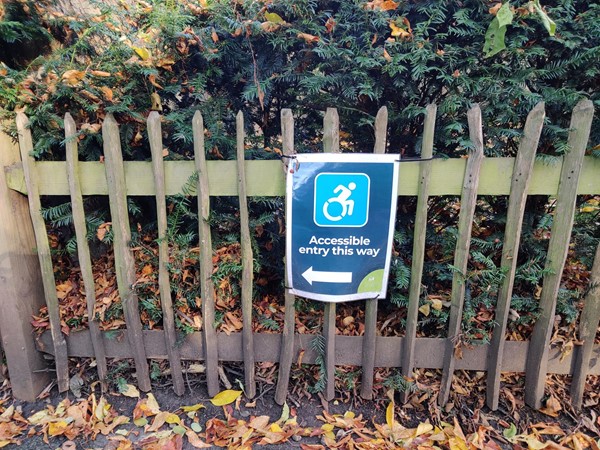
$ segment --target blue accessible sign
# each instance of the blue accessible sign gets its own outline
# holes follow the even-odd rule
[[[389,272],[396,211],[398,178],[398,155],[350,154],[329,154],[296,154],[296,164],[290,164],[287,176],[287,217],[288,227],[286,248],[288,288],[290,293],[307,298],[330,302],[385,298]]]

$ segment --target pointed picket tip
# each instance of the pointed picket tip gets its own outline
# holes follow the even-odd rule
[[[581,99],[576,105],[573,110],[573,113],[578,112],[583,112],[587,110],[589,110],[593,111],[594,109],[594,105],[592,101],[588,99]]]
[[[203,123],[203,117],[201,112],[199,111],[201,110],[197,110],[194,114],[193,119],[192,118],[193,123],[198,123],[202,125]]]

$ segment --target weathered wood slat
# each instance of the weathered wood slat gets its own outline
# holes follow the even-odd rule
[[[154,177],[154,183],[157,213],[158,241],[159,258],[158,271],[159,294],[163,316],[163,325],[168,353],[172,379],[175,393],[179,396],[184,395],[185,387],[177,342],[177,333],[175,324],[168,269],[169,259],[169,250],[167,238],[167,210],[165,192],[165,182],[161,118],[157,111],[152,111],[147,119],[148,135],[152,158]]]
[[[193,116],[193,131],[195,162],[198,175],[197,191],[199,224],[200,258],[203,331],[207,383],[209,396],[214,397],[219,391],[218,364],[218,349],[214,321],[214,302],[214,286],[211,278],[213,270],[212,254],[213,255],[210,221],[210,201],[208,187],[208,176],[205,153],[203,117],[198,110]]]
[[[270,160],[246,161],[248,196],[285,196],[285,180],[280,161]],[[462,158],[432,160],[430,191],[430,196],[445,195],[459,195],[461,191],[461,184],[467,161]],[[514,158],[486,158],[482,165],[479,195],[509,195],[512,174],[514,167]],[[210,196],[237,196],[236,161],[207,161]],[[69,195],[67,180],[62,177],[55,177],[55,173],[66,173],[65,162],[47,161],[35,162],[38,169],[40,195]],[[150,162],[134,161],[125,161],[125,170],[128,195],[153,195],[152,168]],[[532,178],[527,195],[556,195],[560,176],[561,164],[548,165],[538,160],[534,165]],[[190,161],[165,161],[166,195],[180,195],[186,182],[195,172],[194,163]],[[80,162],[83,195],[106,195],[108,191],[104,174],[104,165],[100,162]],[[587,155],[579,181],[578,194],[597,194],[600,190],[600,179],[597,175],[600,170],[600,159]],[[403,196],[414,196],[418,194],[420,167],[423,163],[412,163],[402,166],[402,175],[399,180],[398,195]],[[18,165],[7,169],[6,178],[10,188],[24,194],[27,192],[22,169]]]
[[[362,353],[363,353],[362,364],[361,397],[365,399],[372,399],[373,395],[373,380],[376,354],[377,320],[378,299],[366,300],[365,309],[365,332]],[[388,115],[387,107],[383,106],[379,110],[376,117],[374,125],[375,136],[374,151],[375,154],[383,154],[386,152]]]
[[[413,378],[415,342],[418,320],[418,311],[421,292],[421,284],[425,253],[425,247],[430,179],[432,161],[425,161],[420,168],[420,181],[416,211],[414,230],[412,262],[406,325],[406,334],[404,344],[402,362],[402,373],[405,378]],[[426,109],[421,154],[421,158],[426,159],[431,158],[433,154],[434,133],[437,109],[436,104],[429,104]],[[404,404],[408,399],[408,391],[401,394]]]
[[[294,356],[295,303],[295,296],[291,294],[285,288],[284,301],[284,306],[285,310],[284,323],[281,339],[281,352],[279,360],[279,372],[275,396],[275,401],[281,405],[285,403],[288,391],[291,368]],[[284,155],[290,156],[295,153],[294,146],[294,121],[291,109],[286,108],[281,110],[282,150]],[[287,272],[287,260],[284,267],[285,279],[285,285],[288,286]],[[293,164],[293,160],[290,160],[290,164]]]
[[[573,371],[573,378],[571,384],[571,395],[575,408],[581,408],[586,380],[586,378],[590,371],[590,364],[593,351],[596,332],[598,328],[600,319],[600,245],[598,245],[596,252],[589,283],[590,288],[584,300],[584,307],[580,317],[579,330],[579,339],[583,344],[576,350],[575,361]]]
[[[64,119],[65,129],[67,174],[70,192],[73,222],[76,236],[78,257],[82,280],[84,284],[88,318],[88,324],[96,361],[98,374],[103,392],[107,387],[107,362],[101,333],[95,311],[95,287],[89,246],[87,240],[87,230],[83,200],[81,192],[81,183],[78,166],[79,162],[78,157],[77,134],[76,125],[71,115],[67,112]]]
[[[501,364],[504,352],[504,344],[516,270],[523,218],[527,197],[526,193],[531,179],[532,170],[545,117],[544,103],[540,102],[528,115],[524,129],[524,134],[521,141],[515,162],[511,187],[500,267],[506,269],[505,277],[499,291],[496,305],[495,318],[496,325],[493,331],[491,343],[492,351],[489,355],[489,362],[487,374],[487,388],[486,395],[488,407],[495,411],[498,407],[501,373]]]
[[[102,132],[106,175],[114,240],[115,269],[118,289],[121,300],[133,356],[135,364],[138,386],[144,392],[150,391],[151,385],[145,349],[142,334],[142,328],[137,295],[133,288],[136,281],[135,263],[131,248],[131,233],[128,212],[124,169],[118,125],[111,113],[105,119],[102,128]]]
[[[38,395],[50,382],[50,374],[47,370],[47,363],[41,353],[37,351],[31,321],[32,314],[36,314],[45,303],[40,267],[32,221],[27,198],[8,188],[6,174],[3,169],[14,164],[21,164],[21,156],[18,143],[0,129],[0,228],[0,326],[3,347],[9,374],[18,374],[11,379],[11,389],[14,397],[26,401],[34,401]],[[0,123],[3,129],[9,123]]]
[[[424,338],[418,337],[415,344],[415,368],[438,369],[443,367],[444,348],[445,338]],[[400,367],[402,354],[397,349],[403,347],[405,338],[379,336],[377,340],[376,359],[376,367]],[[357,366],[361,365],[362,353],[355,350],[362,347],[364,336],[352,336],[336,335],[336,364]],[[254,333],[256,362],[278,362],[281,355],[281,335],[273,333]],[[456,361],[456,369],[479,371],[485,370],[490,349],[489,344],[474,342],[474,346],[463,349],[464,358]],[[506,372],[525,372],[528,341],[506,341],[506,346],[502,369]],[[220,361],[243,361],[242,332],[228,334],[217,332]],[[70,357],[94,357],[88,330],[73,332],[66,337]],[[163,330],[145,330],[143,334],[149,358],[163,360],[168,359]],[[205,359],[202,332],[194,332],[184,338],[181,343],[180,352],[182,359],[191,360]],[[564,356],[559,348],[553,348],[549,354],[549,372],[564,375],[573,373],[575,353]],[[105,337],[105,346],[108,358],[125,358],[131,355],[126,330],[120,330],[119,339]],[[315,334],[295,334],[293,352],[296,356],[300,350],[304,351],[302,362],[308,364],[314,364],[318,355],[313,349],[311,344]],[[589,375],[600,375],[600,345],[596,344],[593,348]],[[52,354],[52,340],[49,332],[45,332],[37,342],[41,351]]]
[[[331,401],[335,396],[335,355],[336,321],[336,303],[324,303],[324,319],[323,332],[325,339],[325,366],[327,381],[326,380],[325,399]],[[325,153],[339,153],[339,115],[336,108],[328,108],[324,117],[323,128],[323,149]]]
[[[564,158],[561,174],[548,252],[545,267],[550,273],[543,278],[543,287],[539,304],[541,313],[534,327],[532,335],[526,373],[525,400],[528,405],[535,408],[540,408],[545,386],[547,370],[547,360],[554,319],[557,297],[565,261],[569,246],[576,204],[577,186],[588,141],[594,112],[593,103],[589,100],[582,100],[575,106],[572,115],[568,140],[568,146],[571,150]]]
[[[457,240],[455,252],[454,266],[458,272],[453,274],[451,297],[451,306],[447,339],[445,345],[444,367],[438,401],[440,405],[446,404],[449,398],[452,380],[456,365],[455,344],[460,335],[465,293],[465,276],[467,269],[472,228],[476,204],[481,165],[484,157],[483,150],[483,140],[481,111],[478,105],[474,105],[467,113],[470,138],[474,146],[474,150],[469,156],[464,177],[463,191],[461,197]]]
[[[250,235],[250,224],[246,190],[244,117],[241,111],[237,113],[236,122],[237,152],[237,170],[240,222],[242,275],[241,284],[241,298],[243,322],[243,339],[245,386],[245,393],[247,397],[254,398],[256,393],[254,346],[252,327],[253,306],[252,302],[253,296],[253,266],[254,260]]]
[[[39,193],[37,172],[32,154],[33,144],[29,124],[29,120],[24,113],[18,113],[16,119],[21,157],[27,188],[30,213],[34,231],[44,290],[44,294],[46,302],[55,352],[55,361],[59,392],[66,392],[69,388],[69,380],[67,346],[61,330],[59,305],[56,293],[56,288],[49,243],[45,223],[41,211],[41,202]]]

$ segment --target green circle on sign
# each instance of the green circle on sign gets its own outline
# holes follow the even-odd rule
[[[381,291],[384,273],[384,269],[379,269],[374,271],[373,271],[364,277],[360,284],[358,288],[358,293],[367,292],[379,292]]]

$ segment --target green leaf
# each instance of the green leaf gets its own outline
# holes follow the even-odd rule
[[[501,26],[497,17],[495,17],[490,24],[486,33],[484,47],[483,46],[484,57],[488,58],[498,53],[506,48],[505,43],[505,35],[507,27],[505,26]]]
[[[195,422],[193,422],[190,427],[194,432],[199,433],[202,431],[202,427],[199,423]]]
[[[505,429],[503,432],[503,436],[507,439],[510,440],[516,436],[517,432],[516,426],[513,422],[510,427]]]
[[[172,429],[175,434],[183,435],[186,433],[186,429],[182,426],[180,425],[176,425],[178,426],[173,427],[173,429]]]
[[[513,19],[514,15],[510,7],[510,2],[505,2],[498,11],[496,15],[500,27],[505,26],[512,24]]]
[[[267,12],[266,14],[265,12],[265,17],[267,20],[268,21],[274,23],[279,24],[284,22],[283,18],[276,13],[271,13]]]
[[[534,0],[533,3],[534,7],[544,26],[548,32],[550,36],[554,36],[556,29],[556,25],[554,21],[550,18],[544,10],[543,10],[539,0]]]

